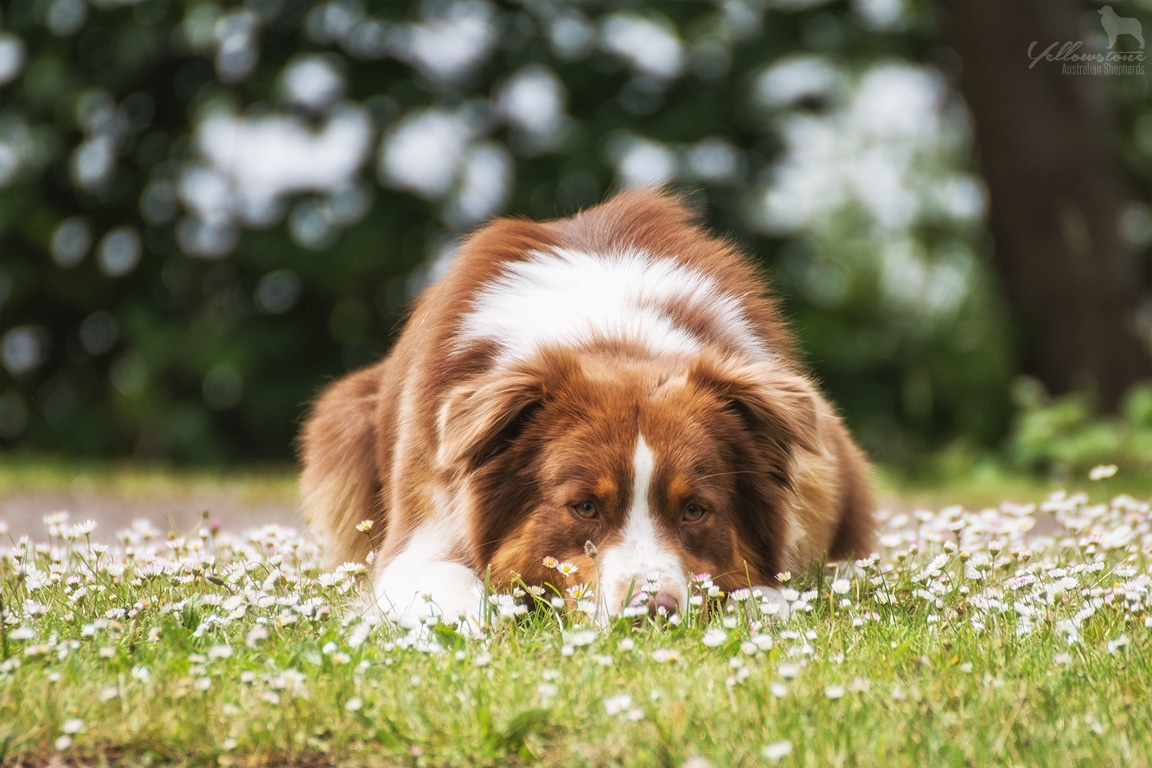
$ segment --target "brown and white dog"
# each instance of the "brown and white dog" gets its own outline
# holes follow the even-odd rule
[[[503,218],[481,229],[463,244],[444,277],[422,294],[391,354],[335,383],[320,396],[303,430],[301,491],[312,528],[325,539],[332,562],[362,561],[375,550],[372,590],[383,611],[397,617],[476,618],[482,602],[483,578],[506,587],[513,572],[530,585],[559,581],[542,563],[546,557],[572,562],[595,588],[605,616],[636,612],[638,601],[675,613],[689,598],[689,574],[707,572],[721,589],[775,585],[778,572],[803,570],[813,559],[871,552],[873,527],[869,465],[836,414],[794,358],[791,339],[754,268],[732,245],[703,231],[675,197],[651,191],[626,193],[573,217],[542,223]],[[363,519],[373,521],[370,536],[356,529]],[[599,554],[594,563],[584,549],[590,540]]]

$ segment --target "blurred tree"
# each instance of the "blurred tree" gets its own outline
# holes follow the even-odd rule
[[[1019,330],[1022,370],[1035,376],[1054,394],[1082,391],[1093,393],[1107,410],[1116,411],[1125,393],[1152,374],[1151,270],[1141,268],[1134,246],[1121,232],[1129,195],[1112,151],[1107,90],[1096,77],[1084,76],[1088,67],[1117,66],[1143,70],[1144,53],[1138,48],[1125,55],[1118,46],[1112,59],[1080,61],[1092,48],[1060,54],[1087,35],[1079,14],[1081,4],[1070,0],[1029,0],[1007,3],[943,0],[953,41],[964,65],[960,85],[974,117],[981,167],[990,192],[990,226],[994,240],[994,260]]]
[[[0,447],[192,461],[286,458],[305,405],[324,382],[385,352],[412,296],[443,268],[458,237],[496,214],[554,217],[597,202],[621,185],[668,182],[692,195],[709,225],[732,236],[769,267],[812,365],[875,455],[902,460],[957,436],[986,444],[1003,437],[1011,406],[1006,387],[1017,366],[983,242],[984,186],[971,170],[968,116],[954,86],[956,57],[942,45],[933,4],[919,0],[733,0],[625,3],[309,0],[26,0],[0,4]],[[1146,169],[1152,149],[1135,128],[1149,113],[1143,100],[1123,100],[1121,148],[1126,169]]]

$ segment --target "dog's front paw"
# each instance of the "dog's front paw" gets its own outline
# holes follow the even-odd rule
[[[457,563],[438,561],[423,564],[415,578],[407,567],[399,568],[385,567],[374,583],[375,599],[383,615],[410,629],[439,622],[451,625],[463,632],[470,633],[479,631],[484,586],[469,568]]]

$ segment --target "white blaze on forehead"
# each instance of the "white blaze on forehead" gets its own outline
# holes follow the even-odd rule
[[[651,579],[655,579],[659,591],[673,594],[682,608],[687,602],[686,568],[674,545],[658,530],[649,499],[656,458],[641,434],[635,451],[633,494],[619,542],[601,551],[601,583],[600,590],[604,605],[610,614],[620,614],[630,590],[633,598],[639,595]]]
[[[578,347],[598,338],[619,339],[641,344],[656,354],[693,354],[700,350],[705,342],[675,322],[670,310],[698,310],[711,319],[711,326],[755,360],[768,357],[767,351],[743,313],[738,297],[723,291],[715,279],[672,259],[629,250],[604,255],[560,249],[547,252],[533,252],[527,260],[507,265],[502,275],[481,288],[459,331],[462,339],[492,340],[500,347],[499,364],[530,358],[544,346]]]

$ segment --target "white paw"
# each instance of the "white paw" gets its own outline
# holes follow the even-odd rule
[[[409,629],[440,622],[454,626],[465,632],[479,631],[483,594],[483,585],[471,570],[458,563],[437,561],[414,564],[401,558],[385,567],[373,582],[375,600],[384,615]]]

